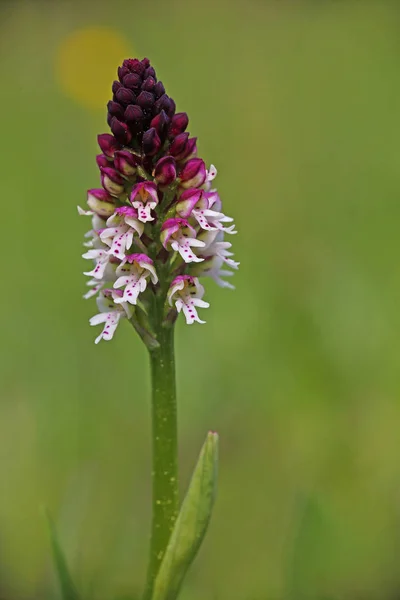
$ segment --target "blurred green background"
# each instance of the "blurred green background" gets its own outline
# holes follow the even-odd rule
[[[3,208],[4,274],[1,298],[0,402],[0,595],[7,600],[39,600],[58,597],[51,566],[48,537],[41,507],[47,505],[55,517],[80,589],[91,600],[129,599],[141,588],[145,570],[150,513],[149,375],[145,348],[125,322],[112,343],[92,344],[97,333],[87,325],[96,305],[81,298],[85,285],[81,243],[89,222],[77,216],[76,205],[85,203],[85,189],[98,186],[96,134],[107,131],[104,107],[117,66],[126,55],[149,57],[179,109],[189,112],[191,133],[199,137],[199,154],[219,168],[217,183],[227,213],[234,216],[240,231],[233,241],[236,259],[242,261],[232,293],[207,282],[207,325],[188,327],[178,322],[177,345],[182,485],[184,489],[207,429],[216,429],[221,435],[220,493],[209,534],[182,592],[182,600],[393,599],[400,593],[400,309],[399,166],[400,4],[386,1],[184,0],[45,2],[1,2],[0,7],[1,196]]]

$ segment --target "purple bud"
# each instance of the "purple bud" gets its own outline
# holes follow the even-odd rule
[[[112,158],[116,150],[121,150],[121,144],[110,134],[100,134],[97,138],[101,151],[108,157]]]
[[[152,127],[144,133],[142,140],[142,146],[144,154],[150,156],[154,156],[159,151],[161,146],[161,142],[160,138],[157,133],[156,128]]]
[[[142,64],[140,60],[136,59],[125,59],[123,62],[123,66],[127,68],[129,71],[141,74],[142,73],[143,73],[146,67]]]
[[[117,140],[122,144],[127,144],[131,140],[132,136],[126,124],[120,121],[115,117],[113,117],[110,124],[111,130]]]
[[[124,115],[125,120],[129,122],[140,122],[144,119],[144,115],[143,111],[140,106],[134,105],[129,105],[126,109]]]
[[[151,120],[150,126],[155,128],[161,139],[165,139],[168,129],[170,123],[170,119],[166,114],[164,110],[163,110]]]
[[[131,89],[139,89],[142,83],[142,79],[140,75],[136,73],[129,73],[124,77],[123,82],[124,86]]]
[[[113,168],[109,167],[104,167],[106,168],[101,168],[101,181],[102,185],[107,192],[113,196],[119,196],[124,190],[124,180],[120,174]]]
[[[96,156],[96,162],[99,167],[107,167],[112,165],[112,161],[110,161],[104,154],[100,154]]]
[[[179,159],[181,161],[185,161],[196,156],[197,154],[197,137],[189,138],[189,139],[187,143],[186,148],[182,155]]]
[[[173,99],[172,98],[168,98],[168,103],[166,107],[165,106],[165,110],[168,116],[172,118],[174,116],[176,108],[176,105]]]
[[[154,171],[154,176],[157,183],[163,186],[167,186],[171,184],[176,178],[176,166],[175,159],[171,156],[165,156],[160,159],[156,164]]]
[[[181,187],[186,188],[195,187],[199,187],[205,182],[206,178],[206,169],[205,164],[203,160],[198,158],[193,158],[188,161],[183,168],[179,176],[181,180]]]
[[[150,92],[153,92],[155,86],[155,82],[156,83],[154,78],[150,76],[146,78],[142,85],[142,90]]]
[[[109,217],[114,213],[115,207],[115,200],[106,190],[99,188],[101,189],[92,189],[88,190],[87,195],[87,203],[90,209],[103,219],[107,219]]]
[[[114,163],[115,169],[127,177],[130,177],[136,173],[136,169],[138,162],[136,158],[131,152],[127,151],[117,151],[114,156]]]
[[[155,98],[153,94],[147,91],[142,91],[137,98],[137,104],[143,108],[144,109],[148,109],[152,107],[154,103]]]
[[[156,74],[154,68],[150,66],[145,70],[144,77],[146,78],[151,77],[155,79],[156,79]]]
[[[124,77],[129,73],[129,69],[125,66],[120,66],[118,69],[118,76],[121,82],[122,82]]]
[[[181,112],[182,113],[177,113],[173,116],[171,125],[169,130],[169,134],[171,137],[175,137],[184,132],[187,128],[189,119],[187,113]]]
[[[172,117],[174,113],[174,107],[175,105],[171,98],[166,94],[164,94],[155,102],[154,107],[154,111],[153,115],[159,113],[162,109],[163,111],[164,109],[168,116]]]
[[[160,98],[161,96],[165,94],[165,89],[163,83],[160,81],[156,83],[156,84],[153,91],[156,96],[156,98]]]
[[[136,101],[136,97],[132,90],[129,89],[124,87],[120,87],[117,91],[115,95],[115,99],[125,105],[131,104]]]
[[[114,116],[118,118],[118,119],[122,119],[124,114],[124,110],[122,106],[117,102],[113,101],[109,101],[107,105],[108,113],[112,116]]]
[[[113,94],[116,94],[117,90],[121,87],[122,87],[122,84],[118,81],[114,81],[112,85],[112,90]]]
[[[185,132],[177,135],[171,144],[168,152],[178,160],[185,152],[189,137],[189,133]]]

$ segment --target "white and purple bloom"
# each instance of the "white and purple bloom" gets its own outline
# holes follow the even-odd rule
[[[154,217],[151,214],[151,210],[155,209],[158,203],[157,187],[156,183],[145,181],[134,185],[130,197],[131,204],[137,211],[139,221],[145,223],[148,221],[153,221]]]
[[[134,254],[127,255],[116,269],[116,275],[120,277],[114,282],[114,288],[124,288],[123,294],[120,298],[115,300],[116,304],[125,302],[136,305],[139,294],[145,291],[149,277],[154,285],[157,283],[158,279],[153,262],[146,254]]]
[[[131,248],[135,233],[138,237],[142,236],[144,225],[138,218],[138,214],[135,208],[128,206],[124,206],[116,209],[113,215],[106,221],[107,227],[101,231],[100,238],[106,245],[110,247],[110,253],[121,260],[125,257],[125,251]]]
[[[180,217],[185,218],[193,217],[197,221],[201,228],[208,231],[217,230],[225,231],[227,233],[236,233],[233,225],[229,227],[224,227],[223,222],[229,222],[233,220],[222,213],[211,209],[211,202],[209,196],[212,196],[200,189],[191,188],[186,190],[182,193],[176,206],[177,213]]]
[[[209,303],[202,300],[204,293],[204,288],[199,282],[197,277],[186,275],[182,275],[175,278],[171,284],[168,294],[168,302],[172,306],[174,302],[177,312],[183,311],[187,324],[191,324],[196,321],[200,323],[206,323],[200,319],[197,312],[196,307],[200,307],[205,308],[209,307]]]
[[[89,322],[93,326],[99,324],[104,323],[104,328],[100,335],[96,338],[95,343],[99,343],[103,339],[107,341],[111,340],[121,318],[131,318],[132,314],[128,304],[124,302],[115,303],[123,296],[121,291],[113,289],[106,289],[101,291],[96,301],[100,312],[91,318]]]
[[[171,248],[175,251],[178,252],[186,263],[195,262],[200,262],[204,259],[195,255],[191,249],[191,247],[203,247],[205,243],[196,239],[196,230],[190,225],[186,219],[180,218],[172,218],[164,222],[161,229],[161,241],[165,249]]]
[[[183,312],[187,323],[202,322],[197,313],[197,307],[209,307],[203,300],[204,289],[198,279],[202,277],[212,278],[220,287],[234,288],[225,278],[232,276],[240,264],[232,259],[231,244],[224,239],[225,234],[236,234],[233,219],[224,214],[221,199],[214,185],[217,170],[213,164],[207,169],[204,161],[197,154],[197,139],[187,131],[189,120],[187,113],[176,113],[175,102],[167,94],[149,60],[126,59],[118,69],[118,78],[112,83],[112,97],[107,105],[107,122],[112,132],[97,136],[101,152],[96,158],[101,177],[102,189],[89,189],[87,196],[88,211],[78,207],[79,214],[91,216],[92,228],[86,234],[84,258],[93,261],[93,268],[84,272],[88,277],[86,299],[96,295],[100,313],[91,319],[91,324],[104,323],[104,330],[96,340],[111,339],[121,318],[128,318],[149,348],[153,348],[161,327],[172,327],[179,312]]]
[[[232,247],[232,243],[223,241],[224,235],[222,231],[211,231],[209,232],[204,232],[200,234],[201,239],[205,242],[205,246],[199,250],[199,254],[204,257],[204,261],[193,268],[193,273],[199,277],[204,276],[211,277],[221,287],[234,289],[233,285],[221,278],[224,277],[230,277],[234,275],[233,271],[225,269],[228,267],[237,271],[240,263],[232,260],[233,253],[228,250]]]

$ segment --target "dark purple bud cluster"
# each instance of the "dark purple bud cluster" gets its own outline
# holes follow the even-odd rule
[[[155,156],[170,134],[173,137],[185,130],[187,123],[187,116],[182,117],[174,120],[175,114],[175,102],[165,92],[165,88],[161,81],[157,81],[156,73],[148,58],[142,60],[134,59],[126,59],[118,69],[118,79],[112,84],[113,99],[109,101],[107,121],[116,140],[121,144],[136,150],[143,150],[149,156]]]
[[[186,130],[189,121],[187,113],[175,113],[175,102],[166,94],[162,82],[158,81],[155,72],[148,59],[126,59],[118,69],[118,80],[112,84],[113,99],[109,101],[107,120],[112,132],[99,135],[98,140],[101,152],[96,158],[101,174],[102,185],[107,192],[115,197],[124,196],[137,178],[155,177],[157,182],[161,187],[168,186],[183,172],[187,162],[197,155],[196,137],[191,138]]]

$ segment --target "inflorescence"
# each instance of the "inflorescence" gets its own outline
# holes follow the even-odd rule
[[[95,340],[111,340],[120,318],[127,317],[148,345],[153,338],[151,314],[156,301],[162,300],[164,324],[173,324],[179,312],[183,312],[187,323],[205,323],[198,316],[196,307],[206,308],[210,305],[203,300],[204,290],[198,277],[211,277],[222,287],[234,287],[222,278],[234,274],[225,267],[237,269],[239,264],[232,259],[231,243],[224,241],[224,235],[236,233],[231,219],[223,214],[220,198],[212,183],[217,173],[214,165],[207,169],[203,160],[197,157],[196,139],[187,133],[188,117],[184,112],[176,113],[174,101],[166,94],[162,82],[157,80],[154,69],[146,59],[126,59],[118,70],[118,80],[112,84],[113,99],[108,103],[107,121],[112,133],[97,136],[101,152],[96,158],[101,178],[101,189],[89,189],[87,197],[88,210],[78,209],[80,214],[92,215],[92,228],[86,235],[87,252],[82,256],[94,262],[93,269],[87,271],[89,291],[84,297],[89,298],[96,295],[100,313],[90,319],[90,325],[104,324],[103,332]]]

